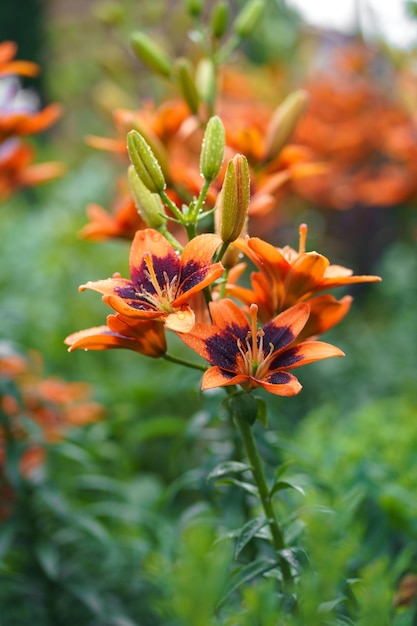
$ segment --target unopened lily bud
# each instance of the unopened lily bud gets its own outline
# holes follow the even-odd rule
[[[151,228],[158,229],[165,224],[166,221],[164,207],[160,198],[157,194],[150,192],[139,177],[133,165],[130,165],[128,169],[128,176],[129,186],[137,209],[144,222]]]
[[[192,66],[189,60],[185,58],[178,58],[175,64],[176,74],[178,86],[182,96],[193,114],[197,113],[199,105],[199,96],[195,82],[192,73]]]
[[[297,124],[307,108],[308,100],[308,93],[301,89],[290,94],[275,111],[270,122],[266,135],[265,159],[270,160],[277,156],[282,149],[289,140],[295,129]]]
[[[198,64],[196,72],[196,83],[198,91],[202,100],[207,103],[212,105],[214,101],[216,89],[216,74],[213,62],[210,59],[204,58]]]
[[[130,159],[139,177],[148,190],[154,193],[159,193],[165,189],[166,185],[164,177],[161,168],[150,147],[144,139],[141,134],[132,129],[127,136],[127,146]]]
[[[248,162],[245,156],[237,154],[233,159],[229,161],[220,195],[220,203],[219,208],[221,216],[220,229],[220,234],[221,238],[224,243],[230,243],[236,240],[240,235],[245,226],[247,217],[250,194],[250,178]]]
[[[114,26],[120,24],[123,20],[125,16],[125,9],[121,4],[117,2],[110,1],[98,5],[94,10],[95,16],[104,24],[110,26]]]
[[[214,38],[219,39],[225,34],[227,29],[229,17],[229,7],[228,3],[224,0],[220,0],[215,6],[212,13],[211,18],[211,33]]]
[[[233,31],[241,38],[247,37],[252,33],[260,18],[265,6],[265,0],[252,0],[248,2],[237,16],[233,24]]]
[[[193,17],[198,17],[201,13],[203,8],[204,0],[185,0],[185,4],[187,12]]]
[[[205,130],[200,158],[200,171],[206,180],[213,180],[219,173],[224,159],[225,141],[225,130],[221,120],[218,116],[214,116],[209,119]]]
[[[138,59],[150,69],[164,76],[170,76],[171,72],[171,62],[164,50],[145,34],[141,32],[137,32],[131,35],[131,46]]]

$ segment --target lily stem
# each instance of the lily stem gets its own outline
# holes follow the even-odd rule
[[[257,487],[264,512],[269,522],[273,547],[278,552],[285,548],[283,535],[278,523],[272,504],[270,493],[267,483],[261,460],[251,426],[244,417],[234,414],[235,420],[241,435],[250,464],[253,477]],[[285,582],[289,582],[292,578],[290,567],[288,561],[280,555],[279,557],[282,574]]]
[[[166,353],[161,357],[168,361],[181,365],[185,366],[189,368],[196,369],[200,371],[206,371],[207,367],[203,365],[198,364],[169,354],[170,353]]]

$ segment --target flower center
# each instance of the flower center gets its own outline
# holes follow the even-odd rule
[[[138,295],[147,301],[157,309],[167,313],[174,313],[174,308],[171,303],[175,298],[177,290],[178,276],[176,275],[170,280],[167,272],[163,272],[164,283],[161,287],[157,277],[153,263],[153,257],[149,252],[145,252],[143,256],[147,269],[144,273],[151,283],[155,290],[155,293],[151,293],[142,286]]]
[[[240,373],[262,379],[268,372],[270,363],[273,357],[275,348],[270,342],[268,348],[264,347],[264,333],[263,329],[257,329],[257,317],[258,307],[255,303],[250,306],[251,326],[251,330],[247,333],[244,344],[239,338],[237,344],[239,352],[242,358],[242,362],[239,368]]]

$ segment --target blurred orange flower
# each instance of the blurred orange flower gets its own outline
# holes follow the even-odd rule
[[[23,90],[20,85],[18,76],[36,76],[39,72],[39,66],[31,62],[13,60],[16,53],[16,46],[13,42],[7,41],[0,44],[0,200],[7,198],[15,189],[36,185],[60,176],[65,172],[64,164],[53,162],[34,165],[35,151],[33,147],[22,142],[22,137],[41,132],[54,123],[61,114],[61,107],[56,104],[52,104],[39,111],[37,97],[29,90]]]
[[[39,353],[31,353],[27,358],[12,351],[8,345],[0,344],[0,413],[2,417],[0,428],[0,474],[4,472],[4,465],[7,461],[7,444],[11,439],[25,443],[20,459],[19,465],[22,475],[27,476],[44,462],[45,454],[44,445],[59,441],[69,428],[95,422],[103,416],[104,410],[101,405],[90,400],[91,388],[87,383],[77,382],[68,382],[56,377],[44,377],[42,370],[42,361]],[[34,426],[30,427],[30,421]]]

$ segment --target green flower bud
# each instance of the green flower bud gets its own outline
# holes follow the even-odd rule
[[[193,17],[198,17],[201,13],[203,8],[204,0],[185,0],[185,4],[187,12]]]
[[[192,67],[190,61],[185,58],[178,58],[175,65],[177,81],[180,92],[185,101],[193,114],[197,114],[199,103],[199,95],[192,74]]]
[[[150,228],[159,229],[166,221],[164,207],[160,198],[159,195],[150,192],[139,177],[133,165],[130,165],[128,169],[128,177],[129,185],[137,210],[144,221]]]
[[[209,119],[205,130],[200,158],[200,171],[204,178],[211,181],[219,174],[224,159],[225,141],[225,130],[221,120],[218,116],[214,116]]]
[[[252,0],[248,2],[237,16],[233,24],[233,31],[241,38],[248,37],[253,31],[265,7],[265,0]]]
[[[120,24],[123,20],[125,16],[125,9],[122,5],[117,2],[109,1],[100,4],[94,8],[94,13],[97,18],[104,24],[110,26],[114,26]]]
[[[308,93],[304,90],[297,90],[288,96],[275,111],[273,115],[266,133],[265,154],[265,159],[270,160],[276,157],[289,140],[295,129],[298,122],[305,111],[308,103]]]
[[[127,147],[130,159],[139,177],[148,190],[154,193],[158,193],[164,190],[166,186],[165,180],[161,168],[150,147],[141,135],[137,131],[133,130],[127,134]]]
[[[250,194],[250,178],[248,162],[245,156],[237,154],[228,164],[224,181],[220,194],[220,202],[219,207],[221,216],[220,229],[220,234],[221,238],[224,243],[230,243],[236,240],[240,235],[245,226],[247,217]]]
[[[223,0],[220,0],[215,6],[212,13],[211,18],[211,33],[214,38],[219,39],[225,34],[227,29],[229,17],[229,7],[228,3]]]
[[[170,76],[171,72],[171,61],[165,52],[151,39],[148,36],[141,32],[137,32],[131,35],[131,46],[138,59],[150,69],[166,77]]]
[[[204,58],[198,63],[196,74],[196,83],[198,91],[202,100],[211,105],[214,103],[216,88],[216,76],[214,64],[210,59]]]

